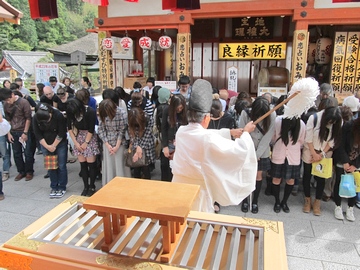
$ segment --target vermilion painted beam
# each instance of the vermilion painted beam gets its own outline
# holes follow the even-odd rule
[[[302,1],[296,0],[271,0],[273,1],[265,0],[255,0],[253,1],[226,2],[225,1],[221,2],[213,3],[205,3],[201,4],[201,9],[197,10],[192,10],[191,13],[194,18],[196,18],[202,14],[207,14],[212,16],[212,13],[220,11],[224,13],[231,13],[236,17],[239,11],[242,13],[245,12],[258,11],[262,12],[263,11],[289,10],[292,10],[297,7],[300,7],[300,2]]]
[[[302,9],[297,9],[295,10],[293,20],[310,20],[314,22],[318,21],[320,22],[325,20],[331,23],[340,22],[341,20],[342,24],[346,24],[347,23],[343,21],[349,20],[351,21],[355,19],[359,22],[360,20],[359,18],[360,8],[340,8],[336,9],[330,8],[332,9],[307,9],[306,11],[307,13],[305,17],[302,17],[301,14]]]
[[[123,17],[101,18],[103,21],[103,24],[100,25],[98,22],[99,18],[94,18],[94,25],[97,27],[116,27],[125,28],[125,25],[129,29],[134,29],[138,28],[141,29],[148,28],[146,29],[167,28],[176,28],[180,24],[195,24],[189,13],[176,13],[178,14],[160,15],[155,16],[157,17],[151,16],[129,17]],[[146,26],[152,26],[150,27]]]

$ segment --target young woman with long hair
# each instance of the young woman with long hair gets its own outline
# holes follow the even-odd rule
[[[124,109],[120,108],[115,102],[110,99],[105,99],[99,103],[99,118],[100,118],[98,130],[98,134],[103,143],[102,178],[102,184],[105,185],[116,176],[125,177],[131,177],[130,169],[124,165],[124,153],[126,141],[125,136],[125,132],[127,128],[127,114]]]
[[[130,138],[130,147],[136,150],[133,160],[135,162],[144,155],[146,156],[146,166],[134,168],[134,178],[141,178],[143,172],[144,179],[151,179],[150,170],[149,165],[155,162],[155,153],[153,131],[152,133],[154,122],[153,117],[147,115],[141,108],[137,107],[132,107],[128,112],[128,130]]]
[[[340,220],[344,219],[343,213],[341,205],[341,198],[339,195],[339,188],[341,179],[341,175],[345,173],[351,173],[355,171],[359,171],[360,167],[360,118],[359,118],[345,122],[342,128],[342,135],[339,146],[334,153],[334,158],[336,166],[335,168],[336,176],[333,195],[334,201],[336,206],[334,212],[335,218]],[[355,221],[355,218],[353,208],[356,202],[356,196],[348,199],[348,206],[346,210],[346,219],[350,221]]]
[[[301,155],[301,148],[305,139],[305,123],[299,118],[283,118],[283,116],[278,116],[275,121],[275,131],[272,139],[273,147],[272,155],[271,159],[272,163],[271,169],[272,181],[272,193],[275,198],[274,212],[279,213],[282,208],[285,213],[290,212],[287,202],[293,188],[295,180],[300,177]],[[280,203],[280,185],[282,180],[286,181],[283,199]]]
[[[250,134],[254,144],[258,161],[258,166],[256,180],[256,187],[253,193],[253,197],[251,210],[254,214],[258,213],[258,199],[261,189],[263,173],[267,171],[271,168],[270,157],[270,144],[274,131],[276,113],[274,112],[268,116],[256,125],[255,131]],[[257,97],[251,106],[251,110],[243,110],[240,117],[240,122],[239,126],[243,128],[247,123],[251,121],[255,121],[270,110],[270,105],[267,99],[263,97]],[[241,208],[242,212],[247,212],[249,207],[248,200],[247,197],[243,202]]]
[[[316,197],[314,203],[312,204],[310,195],[310,186],[312,163],[322,160],[325,157],[330,158],[332,155],[332,150],[338,145],[341,134],[341,130],[342,120],[340,108],[331,106],[310,116],[306,125],[306,133],[305,142],[302,154],[302,159],[304,163],[303,184],[304,188],[305,200],[302,212],[309,213],[313,207],[313,213],[317,216],[321,215],[320,204],[325,185],[325,179],[317,176],[313,176],[316,182]]]
[[[67,161],[67,154],[68,150],[67,146],[66,125],[66,120],[60,111],[47,104],[40,103],[36,112],[33,118],[33,128],[37,141],[39,141],[44,155],[58,155],[58,168],[49,170],[48,171],[50,178],[50,186],[51,190],[50,194],[50,198],[60,198],[64,196],[66,192],[66,187],[68,182]]]
[[[171,181],[173,176],[171,171],[170,164],[170,160],[172,160],[176,145],[175,138],[176,133],[179,127],[188,123],[187,119],[186,100],[182,95],[173,95],[170,100],[169,106],[164,109],[162,118],[161,131],[161,136],[162,152],[160,156],[161,160],[161,180],[166,181]]]
[[[94,109],[86,105],[76,97],[75,98],[68,100],[68,104],[66,112],[67,118],[68,131],[71,138],[74,143],[74,154],[77,156],[81,166],[81,174],[84,184],[84,189],[81,195],[84,196],[92,196],[95,192],[95,183],[97,171],[96,160],[96,156],[100,153],[97,140],[97,135],[95,131],[96,113]],[[90,183],[88,182],[90,177]]]

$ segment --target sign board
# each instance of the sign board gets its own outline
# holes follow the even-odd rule
[[[228,60],[226,59],[247,60],[255,59],[258,60],[262,59],[277,60],[286,59],[286,42],[258,42],[252,43],[246,42],[248,43],[219,43],[219,59]]]
[[[298,80],[306,77],[306,70],[308,47],[309,34],[307,30],[295,30],[294,32],[293,43],[292,62],[291,79],[292,84],[296,82]]]
[[[36,84],[39,83],[44,83],[49,81],[49,77],[51,76],[55,76],[59,81],[59,64],[57,63],[35,63],[35,80]]]
[[[238,74],[238,69],[235,67],[232,67],[228,68],[227,76],[228,80],[228,85],[227,89],[230,90],[237,92],[237,88]]]
[[[86,62],[86,53],[82,51],[78,50],[75,51],[70,54],[71,59],[71,63],[74,64],[82,64]]]
[[[245,17],[241,18],[232,18],[232,39],[248,40],[261,39],[261,40],[268,39],[272,39],[273,35],[274,17]]]
[[[177,88],[177,82],[175,81],[155,81],[155,86],[159,85],[160,86],[168,89],[172,92],[176,90]]]
[[[265,93],[269,93],[273,96],[277,97],[278,98],[282,95],[287,95],[287,84],[286,87],[260,87],[260,85],[258,85],[258,92],[257,96],[261,96]]]

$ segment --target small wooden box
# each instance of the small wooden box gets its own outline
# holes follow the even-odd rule
[[[139,82],[142,86],[143,88],[146,84],[146,82],[147,78],[145,77],[127,77],[125,78],[124,79],[124,83],[123,88],[126,89],[131,89],[131,90],[133,89],[133,85],[135,82]]]

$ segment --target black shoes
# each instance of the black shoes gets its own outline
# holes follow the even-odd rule
[[[282,203],[281,206],[282,210],[286,213],[289,213],[290,211],[290,210],[287,204],[286,203]]]
[[[241,211],[245,213],[247,213],[249,209],[249,205],[248,202],[244,201],[243,200],[241,207]]]
[[[253,202],[251,211],[253,214],[257,214],[258,212],[258,204],[254,203]]]
[[[89,197],[93,195],[96,191],[95,188],[89,188],[88,193],[87,191],[87,196],[89,196]]]
[[[84,188],[84,189],[81,194],[81,196],[87,196],[89,188]]]
[[[244,201],[243,200],[241,207],[241,211],[245,213],[247,213],[249,210],[249,203]],[[253,203],[251,208],[251,212],[254,214],[257,214],[258,212],[258,205],[255,203]]]
[[[273,208],[275,213],[279,213],[281,210],[281,205],[276,203],[275,202],[274,208]]]
[[[220,211],[220,207],[219,203],[215,202],[214,205],[214,211],[215,213],[219,213]]]

